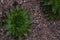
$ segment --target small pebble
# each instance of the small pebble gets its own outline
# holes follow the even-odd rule
[[[20,0],[20,4],[24,3],[23,2],[23,0]]]
[[[3,29],[0,30],[3,31]]]
[[[2,11],[0,11],[0,16],[2,16]]]
[[[3,3],[3,0],[1,0],[1,3]]]
[[[47,24],[44,24],[45,27],[47,27]]]

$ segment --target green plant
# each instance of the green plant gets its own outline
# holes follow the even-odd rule
[[[45,13],[45,15],[46,15],[48,20],[55,21],[60,19],[60,0],[42,0],[42,4],[43,2],[42,7],[42,8]]]
[[[22,40],[24,37],[25,35],[26,37],[31,30],[31,27],[30,26],[31,22],[29,12],[25,9],[27,8],[21,8],[21,9],[18,7],[14,8],[13,8],[6,12],[6,25],[5,30],[7,30],[7,34],[6,32],[7,35],[11,35],[12,37],[17,38],[20,40]]]

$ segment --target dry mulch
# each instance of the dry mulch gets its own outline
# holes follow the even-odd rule
[[[37,0],[25,0],[25,1],[19,1],[19,0],[16,1],[19,3],[23,6],[27,8],[31,14],[31,19],[33,21],[33,23],[31,27],[32,27],[32,31],[27,38],[25,38],[25,40],[60,40],[60,21],[52,22],[51,21],[47,21],[47,19],[44,17],[44,14],[41,9],[40,9],[41,7],[40,7],[40,0],[37,1]],[[11,37],[8,37],[4,33],[3,27],[0,27],[0,40],[14,40]],[[4,3],[4,4],[2,4],[0,3],[0,5],[2,5],[2,6],[0,6],[1,11],[3,9],[2,7],[4,5],[4,8],[7,9],[8,7],[12,6],[12,4],[14,1],[13,0],[10,0],[10,1],[6,0]],[[7,3],[10,3],[7,5]],[[6,2],[7,1],[7,2]],[[12,3],[11,2],[12,2]],[[5,4],[5,5],[4,4]],[[1,9],[2,8],[2,9]]]

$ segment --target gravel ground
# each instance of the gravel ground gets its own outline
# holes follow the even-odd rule
[[[60,40],[60,21],[56,21],[56,22],[50,22],[45,19],[44,14],[41,10],[41,9],[40,9],[41,7],[40,7],[40,0],[25,0],[25,1],[19,1],[19,0],[16,1],[20,4],[28,9],[31,14],[31,19],[33,21],[33,23],[31,27],[32,27],[32,31],[28,37],[23,40]],[[3,27],[0,28],[0,40],[14,40],[11,37],[8,37],[4,33]],[[14,2],[13,0],[10,0],[10,1],[9,0],[8,1],[6,0],[6,1],[5,0],[3,4],[0,3],[1,6],[0,6],[0,10],[1,8],[3,9],[2,7],[4,5],[4,9],[7,9],[8,7],[12,6],[12,4]],[[7,2],[6,2],[7,1]],[[8,3],[9,3],[9,4]],[[8,5],[7,4],[8,4]]]

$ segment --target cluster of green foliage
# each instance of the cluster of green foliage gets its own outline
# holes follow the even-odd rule
[[[7,36],[10,36],[14,38],[18,38],[18,40],[22,40],[24,37],[28,36],[29,32],[31,31],[31,27],[30,26],[31,22],[29,12],[25,9],[27,8],[21,8],[21,9],[18,7],[14,8],[13,8],[7,11],[6,14],[6,23],[5,30],[7,30],[7,34],[6,32]]]
[[[40,1],[42,2],[42,10],[44,11],[45,15],[46,17],[47,15],[47,19],[51,21],[55,21],[60,19],[60,0],[44,0]]]

